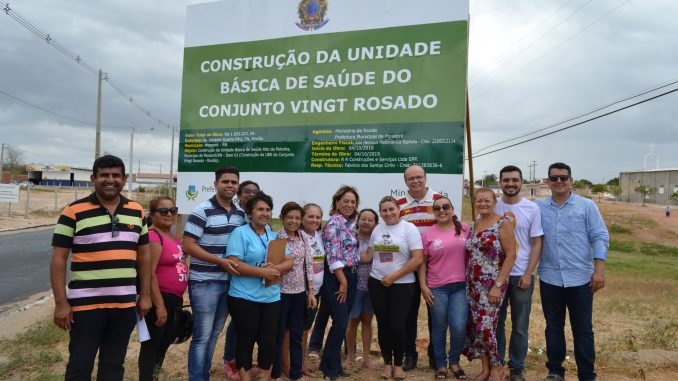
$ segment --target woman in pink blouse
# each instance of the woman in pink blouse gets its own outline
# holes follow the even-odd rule
[[[159,197],[150,201],[150,212],[149,217],[152,225],[148,232],[152,262],[151,295],[153,306],[145,318],[151,338],[141,344],[138,361],[140,380],[157,380],[168,348],[175,338],[173,330],[175,311],[182,308],[183,302],[183,295],[187,287],[188,275],[188,269],[186,263],[186,257],[181,248],[181,240],[172,230],[178,211],[171,197]]]
[[[301,206],[295,202],[288,202],[282,206],[280,217],[284,227],[278,234],[278,238],[287,238],[287,248],[294,259],[293,269],[281,279],[281,304],[276,345],[276,354],[271,375],[272,380],[281,378],[281,352],[286,329],[289,329],[289,355],[290,367],[288,376],[289,380],[298,380],[302,378],[302,351],[301,340],[304,328],[304,314],[306,306],[314,308],[317,302],[313,292],[312,280],[313,276],[312,267],[313,259],[311,250],[300,231],[302,219],[304,212]]]
[[[422,235],[425,264],[419,267],[419,276],[422,295],[430,308],[432,327],[432,341],[437,365],[436,378],[441,379],[447,378],[447,360],[455,379],[467,379],[466,374],[459,364],[460,356],[464,346],[465,333],[468,311],[468,304],[466,295],[465,250],[466,241],[469,233],[469,226],[465,223],[458,220],[450,200],[446,197],[440,197],[434,202],[432,209],[436,224],[427,229]],[[446,344],[446,337],[448,328],[450,332],[450,346],[449,353],[445,354]]]

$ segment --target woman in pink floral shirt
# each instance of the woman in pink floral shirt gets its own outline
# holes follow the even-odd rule
[[[313,258],[310,248],[300,232],[301,223],[304,212],[301,206],[295,202],[287,202],[281,209],[280,218],[284,227],[278,234],[278,238],[287,238],[287,248],[294,259],[293,269],[281,279],[281,306],[276,345],[276,355],[271,376],[273,380],[281,378],[281,353],[286,329],[289,329],[289,355],[290,367],[288,376],[289,380],[298,380],[302,378],[302,351],[301,340],[304,328],[304,312],[307,305],[314,308],[317,302],[313,292],[312,283],[313,274],[312,269]]]
[[[349,312],[356,294],[357,276],[357,266],[360,260],[358,251],[359,245],[355,232],[355,225],[359,201],[358,191],[354,188],[349,186],[341,186],[332,197],[332,205],[330,211],[330,218],[323,230],[323,237],[328,265],[325,269],[322,298],[329,303],[332,320],[332,325],[327,337],[319,368],[324,376],[333,380],[340,376],[347,376],[351,374],[342,368],[340,352],[348,324]]]

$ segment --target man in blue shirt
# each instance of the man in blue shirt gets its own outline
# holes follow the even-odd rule
[[[573,181],[570,167],[563,163],[553,163],[548,170],[548,184],[551,190],[552,196],[536,201],[540,208],[544,235],[541,261],[538,268],[542,306],[546,322],[545,336],[546,340],[548,377],[544,381],[564,381],[565,370],[562,364],[566,355],[566,345],[564,331],[566,308],[569,312],[574,341],[574,348],[579,380],[588,381],[597,379],[594,371],[595,353],[594,335],[592,327],[592,316],[593,294],[605,286],[604,268],[609,241],[608,231],[597,207],[591,200],[575,195],[571,191]]]
[[[225,257],[228,238],[235,228],[245,224],[245,214],[233,200],[239,186],[239,170],[233,167],[225,166],[215,171],[215,180],[214,185],[216,193],[213,197],[197,206],[186,222],[184,229],[183,250],[191,256],[189,280],[189,296],[193,313],[193,322],[192,339],[189,347],[188,360],[189,381],[204,381],[209,380],[213,354],[217,339],[223,328],[228,314],[227,296],[229,289],[229,274],[238,274],[236,263]]]

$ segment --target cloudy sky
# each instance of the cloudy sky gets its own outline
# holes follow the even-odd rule
[[[678,24],[673,19],[678,12],[678,2],[671,0],[518,0],[472,0],[470,4],[469,92],[474,153],[481,154],[502,146],[495,144],[580,115],[613,102],[678,79]],[[204,1],[128,1],[36,0],[27,2],[10,2],[11,8],[69,50],[83,58],[91,67],[103,69],[123,93],[152,114],[148,117],[106,83],[103,87],[102,149],[129,161],[130,130],[135,128],[134,170],[169,172],[171,127],[179,125],[184,29],[186,6]],[[0,141],[22,149],[28,162],[89,167],[94,157],[97,76],[56,50],[2,11],[0,15]],[[518,146],[473,159],[476,178],[497,171],[507,163],[517,164],[527,175],[529,163],[536,162],[537,177],[545,177],[548,164],[560,160],[572,165],[575,178],[586,178],[594,182],[608,181],[624,170],[642,169],[652,142],[661,167],[678,169],[678,93],[674,93],[577,127]],[[649,157],[648,166],[654,167],[657,159]],[[658,91],[633,100],[637,101],[662,92]],[[52,112],[44,112],[21,101]],[[628,101],[613,107],[621,107],[632,103]],[[408,8],[414,3],[401,1]],[[675,84],[662,91],[678,88]]]

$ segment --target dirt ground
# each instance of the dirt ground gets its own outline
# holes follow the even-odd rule
[[[649,205],[642,207],[636,204],[604,202],[598,205],[606,218],[608,225],[624,221],[624,225],[629,225],[629,221],[638,223],[629,234],[629,238],[636,237],[672,246],[678,246],[678,212],[669,218],[664,217],[663,205]],[[620,352],[615,354],[615,362],[627,362],[636,364],[639,370],[636,374],[626,373],[620,374],[614,369],[598,368],[599,380],[621,381],[628,380],[678,380],[678,352],[658,350],[642,350],[631,352]],[[45,292],[13,305],[8,312],[0,316],[0,340],[10,339],[23,332],[38,321],[50,321],[53,310],[53,303],[50,292]],[[186,380],[185,366],[187,359],[188,343],[173,345],[168,352],[161,380]],[[28,220],[22,216],[14,216],[10,218],[0,216],[0,234],[11,234],[8,230],[34,226],[54,224],[56,220],[56,214],[38,214],[32,214]],[[544,324],[539,301],[535,296],[532,309],[531,324],[530,350],[541,359],[545,359],[543,337]],[[612,321],[596,313],[594,308],[594,328],[596,332],[597,345],[604,345],[606,338],[621,334],[628,325],[634,325],[633,321]],[[420,356],[418,370],[408,373],[408,380],[426,380],[433,379],[433,373],[426,368],[426,346],[428,342],[426,330],[425,310],[422,306],[418,344]],[[222,334],[217,345],[213,363],[213,380],[227,380],[226,376],[221,364],[224,335]],[[132,339],[129,346],[126,364],[128,379],[136,379],[136,359],[140,345]],[[527,381],[543,380],[546,373],[542,363],[534,362],[528,365],[526,376]],[[379,380],[380,370],[379,366],[376,370],[355,369],[351,380]],[[461,363],[471,377],[479,372],[480,366],[478,361],[470,363],[463,359]],[[372,346],[373,357],[376,363],[380,363],[375,335]],[[566,361],[572,368],[574,364],[572,352]],[[577,378],[571,371],[568,375],[569,381]],[[67,357],[66,343],[63,343],[63,354]],[[50,197],[54,203],[54,194],[48,194],[44,197]],[[376,333],[376,320],[373,324]]]

